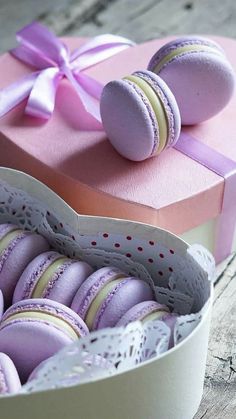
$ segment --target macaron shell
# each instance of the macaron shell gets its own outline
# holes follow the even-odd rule
[[[0,353],[0,379],[2,373],[4,376],[4,383],[5,391],[0,382],[0,394],[11,393],[15,393],[19,391],[21,387],[21,384],[18,373],[15,366],[13,362],[9,357],[9,356],[4,353]]]
[[[76,293],[82,284],[88,276],[92,274],[93,270],[91,266],[89,266],[86,262],[78,261],[79,262],[74,262],[68,266],[61,276],[58,279],[54,287],[51,288],[45,296],[45,298],[51,299],[59,302],[66,305],[66,306],[70,307],[73,299]]]
[[[133,83],[123,80],[117,80],[109,83],[104,87],[101,98],[100,106],[103,125],[108,138],[113,146],[120,154],[128,159],[135,161],[140,161],[144,160],[152,155],[155,144],[158,140],[158,128],[154,113],[149,103],[145,103],[144,95],[141,95],[141,89],[135,88]],[[158,142],[155,147],[158,148]]]
[[[178,104],[180,110],[182,125],[190,125],[202,122],[212,117],[221,111],[227,104],[231,98],[233,93],[235,82],[235,77],[234,72],[230,64],[223,55],[206,52],[199,52],[195,51],[179,55],[174,58],[161,69],[157,74],[167,83],[174,95]]]
[[[130,322],[139,320],[141,321],[147,316],[151,313],[158,311],[166,311],[167,315],[169,311],[166,305],[160,304],[155,301],[144,301],[130,308],[122,317],[118,322],[116,325],[117,327],[121,326],[125,326],[130,323]]]
[[[126,277],[126,274],[116,267],[109,266],[100,269],[91,274],[82,284],[78,290],[73,300],[70,308],[80,315],[82,319],[85,319],[88,309],[93,301],[100,290],[104,285],[118,277]]]
[[[148,300],[152,300],[154,297],[153,292],[149,285],[144,281],[139,279],[131,278],[127,278],[127,281],[117,290],[109,301],[105,302],[105,304],[108,303],[103,311],[101,306],[94,320],[93,329],[101,329],[107,327],[114,327],[123,315],[133,306],[143,301]]]
[[[0,330],[0,350],[7,354],[12,360],[13,360],[23,384],[35,367],[41,362],[54,354],[66,345],[68,345],[74,341],[66,334],[58,328],[48,323],[36,321],[19,320],[8,324],[7,326]]]
[[[45,291],[41,297],[54,300],[67,306],[71,305],[74,296],[80,286],[83,282],[94,270],[85,262],[68,259],[65,263],[62,263],[59,269],[57,269],[51,279],[55,280],[47,287],[45,287]],[[58,253],[50,251],[52,252],[46,252],[37,256],[26,268],[20,278],[16,286],[13,297],[13,303],[26,298],[32,298],[32,293],[36,284],[38,283],[38,273],[40,268],[45,264],[46,267],[50,266],[47,262],[48,260],[52,262],[63,256]],[[31,291],[30,295],[28,290],[30,286]],[[43,268],[42,273],[46,270]]]
[[[6,307],[11,304],[13,294],[16,284],[22,273],[30,261],[37,255],[49,249],[49,245],[44,237],[37,234],[27,234],[19,241],[9,254],[7,258],[4,262],[2,268],[0,272],[0,289],[2,290]],[[1,255],[0,258],[1,261]]]

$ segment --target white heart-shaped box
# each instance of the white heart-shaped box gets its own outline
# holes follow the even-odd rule
[[[10,186],[1,190],[0,222],[6,221],[7,217],[17,222],[21,217],[22,205],[20,193],[17,194],[16,189],[28,194],[34,199],[43,203],[44,208],[49,208],[46,212],[47,229],[45,234],[51,234],[53,243],[61,248],[61,238],[66,224],[71,233],[63,237],[69,254],[77,256],[76,251],[72,244],[79,238],[84,254],[93,259],[98,266],[106,264],[108,252],[112,253],[111,261],[124,268],[133,270],[142,277],[148,272],[157,284],[165,288],[165,279],[178,269],[176,277],[187,290],[195,296],[195,311],[204,306],[197,325],[190,333],[173,348],[136,366],[118,371],[113,376],[98,378],[75,386],[59,388],[55,382],[54,388],[35,386],[36,391],[0,398],[0,409],[2,417],[14,419],[19,417],[19,411],[25,419],[41,419],[42,409],[45,417],[61,419],[67,417],[71,419],[79,417],[89,419],[145,419],[169,418],[178,419],[189,419],[196,413],[202,396],[213,293],[211,280],[213,264],[208,252],[197,246],[191,246],[171,233],[149,225],[116,219],[91,216],[80,216],[53,192],[40,182],[25,174],[11,169],[0,168],[0,180]],[[25,213],[26,227],[36,226],[42,214],[40,207],[35,211]],[[179,266],[183,268],[182,277],[186,268],[189,272],[188,283],[183,283]],[[2,202],[7,196],[9,187],[12,191],[10,199],[5,201],[4,208]],[[182,303],[177,297],[173,305]],[[51,213],[50,209],[56,212],[57,218]],[[191,331],[191,320],[189,316],[189,326]]]

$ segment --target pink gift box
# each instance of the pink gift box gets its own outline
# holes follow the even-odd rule
[[[225,181],[222,177],[175,149],[169,149],[160,156],[140,163],[131,162],[119,156],[107,140],[105,134],[94,119],[85,112],[76,93],[67,81],[63,80],[58,88],[55,111],[47,123],[24,114],[25,102],[18,106],[0,120],[0,142],[1,146],[0,165],[21,170],[36,177],[53,189],[78,212],[82,214],[109,216],[148,223],[168,230],[183,237],[190,242],[197,241],[207,246],[210,250],[214,250],[217,220],[222,210]],[[231,102],[220,114],[208,121],[196,126],[184,128],[183,132],[188,134],[236,162],[236,144],[234,123],[236,104],[236,92]],[[136,70],[145,69],[153,53],[171,38],[165,38],[148,42],[125,50],[111,58],[86,70],[86,73],[104,84],[113,79],[125,76]],[[33,70],[6,53],[0,59],[0,88],[5,87]],[[236,41],[224,38],[213,38],[221,44],[234,68],[236,68]],[[72,49],[82,44],[84,39],[64,39],[68,46]],[[227,256],[231,249],[227,249],[222,257]],[[232,206],[236,205],[236,196]],[[228,227],[232,229],[232,222]]]

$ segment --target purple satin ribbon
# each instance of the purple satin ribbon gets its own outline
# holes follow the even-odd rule
[[[10,51],[12,55],[21,61],[37,69],[38,70],[19,80],[7,87],[0,90],[0,117],[6,114],[25,99],[28,98],[25,113],[32,116],[45,119],[49,119],[54,110],[56,93],[59,81],[65,76],[72,85],[77,93],[87,112],[92,115],[95,119],[101,122],[99,106],[99,101],[103,86],[101,83],[85,74],[84,70],[112,56],[128,47],[133,46],[134,43],[125,38],[108,34],[95,37],[77,49],[70,53],[66,45],[44,26],[36,22],[34,22],[19,31],[16,35],[19,46]]]
[[[215,255],[216,263],[224,259],[231,253],[236,221],[236,162],[232,160],[189,135],[183,132],[182,132],[179,140],[174,147],[177,150],[224,178],[225,182],[221,212],[217,226],[217,233],[215,243]]]

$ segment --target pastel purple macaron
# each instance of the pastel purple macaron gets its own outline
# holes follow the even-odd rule
[[[18,373],[15,366],[13,362],[9,357],[9,356],[4,353],[0,352],[0,395],[15,393],[16,393],[20,390],[21,386],[21,384]]]
[[[174,346],[174,329],[176,322],[177,314],[170,312],[167,306],[159,303],[155,301],[144,301],[130,308],[119,320],[116,325],[118,327],[122,326],[126,326],[130,323],[134,321],[140,321],[145,324],[147,321],[156,320],[160,320],[164,322],[170,329],[171,333],[170,335],[169,348]]]
[[[4,310],[4,301],[2,292],[0,289],[0,320],[1,320]]]
[[[189,36],[176,39],[166,44],[155,53],[148,65],[148,69],[161,77],[168,85],[172,91],[177,101],[180,110],[182,125],[190,125],[199,123],[209,119],[221,111],[227,104],[231,98],[233,93],[235,82],[235,74],[221,47],[215,42],[209,39],[196,36]]]
[[[100,103],[103,126],[108,138],[113,146],[120,154],[128,159],[135,161],[141,161],[159,154],[166,148],[174,145],[177,141],[179,137],[181,124],[178,106],[174,97],[170,89],[162,79],[150,71],[136,71],[131,75],[125,77],[121,80],[110,81],[104,88],[102,94]]]
[[[7,223],[0,225],[0,288],[2,291],[4,298],[5,306],[8,307],[11,303],[14,290],[17,282],[25,268],[31,261],[34,258],[39,254],[45,251],[49,250],[49,245],[44,237],[38,234],[23,230],[17,226],[12,224]]]
[[[46,299],[28,299],[16,303],[12,306],[4,313],[0,326],[0,350],[10,356],[14,363],[17,369],[22,382],[25,382],[30,374],[38,364],[53,355],[66,345],[76,341],[88,333],[88,329],[84,322],[74,311],[60,303]]]
[[[13,298],[13,303],[24,299],[35,298],[45,298],[54,300],[66,305],[70,306],[76,292],[85,279],[93,272],[93,269],[85,262],[78,260],[73,260],[54,251],[50,251],[41,254],[31,261],[22,274],[16,286]]]
[[[125,326],[129,324],[131,322],[136,321],[138,320],[143,322],[147,321],[151,319],[161,319],[170,313],[168,307],[155,301],[144,301],[130,308],[122,317],[116,325],[117,326]]]
[[[81,286],[74,297],[71,308],[78,313],[85,322],[90,330],[95,330],[115,326],[121,317],[134,305],[142,301],[153,299],[153,291],[147,283],[140,279],[130,277],[119,269],[115,267],[108,266],[98,270],[88,277]]]

